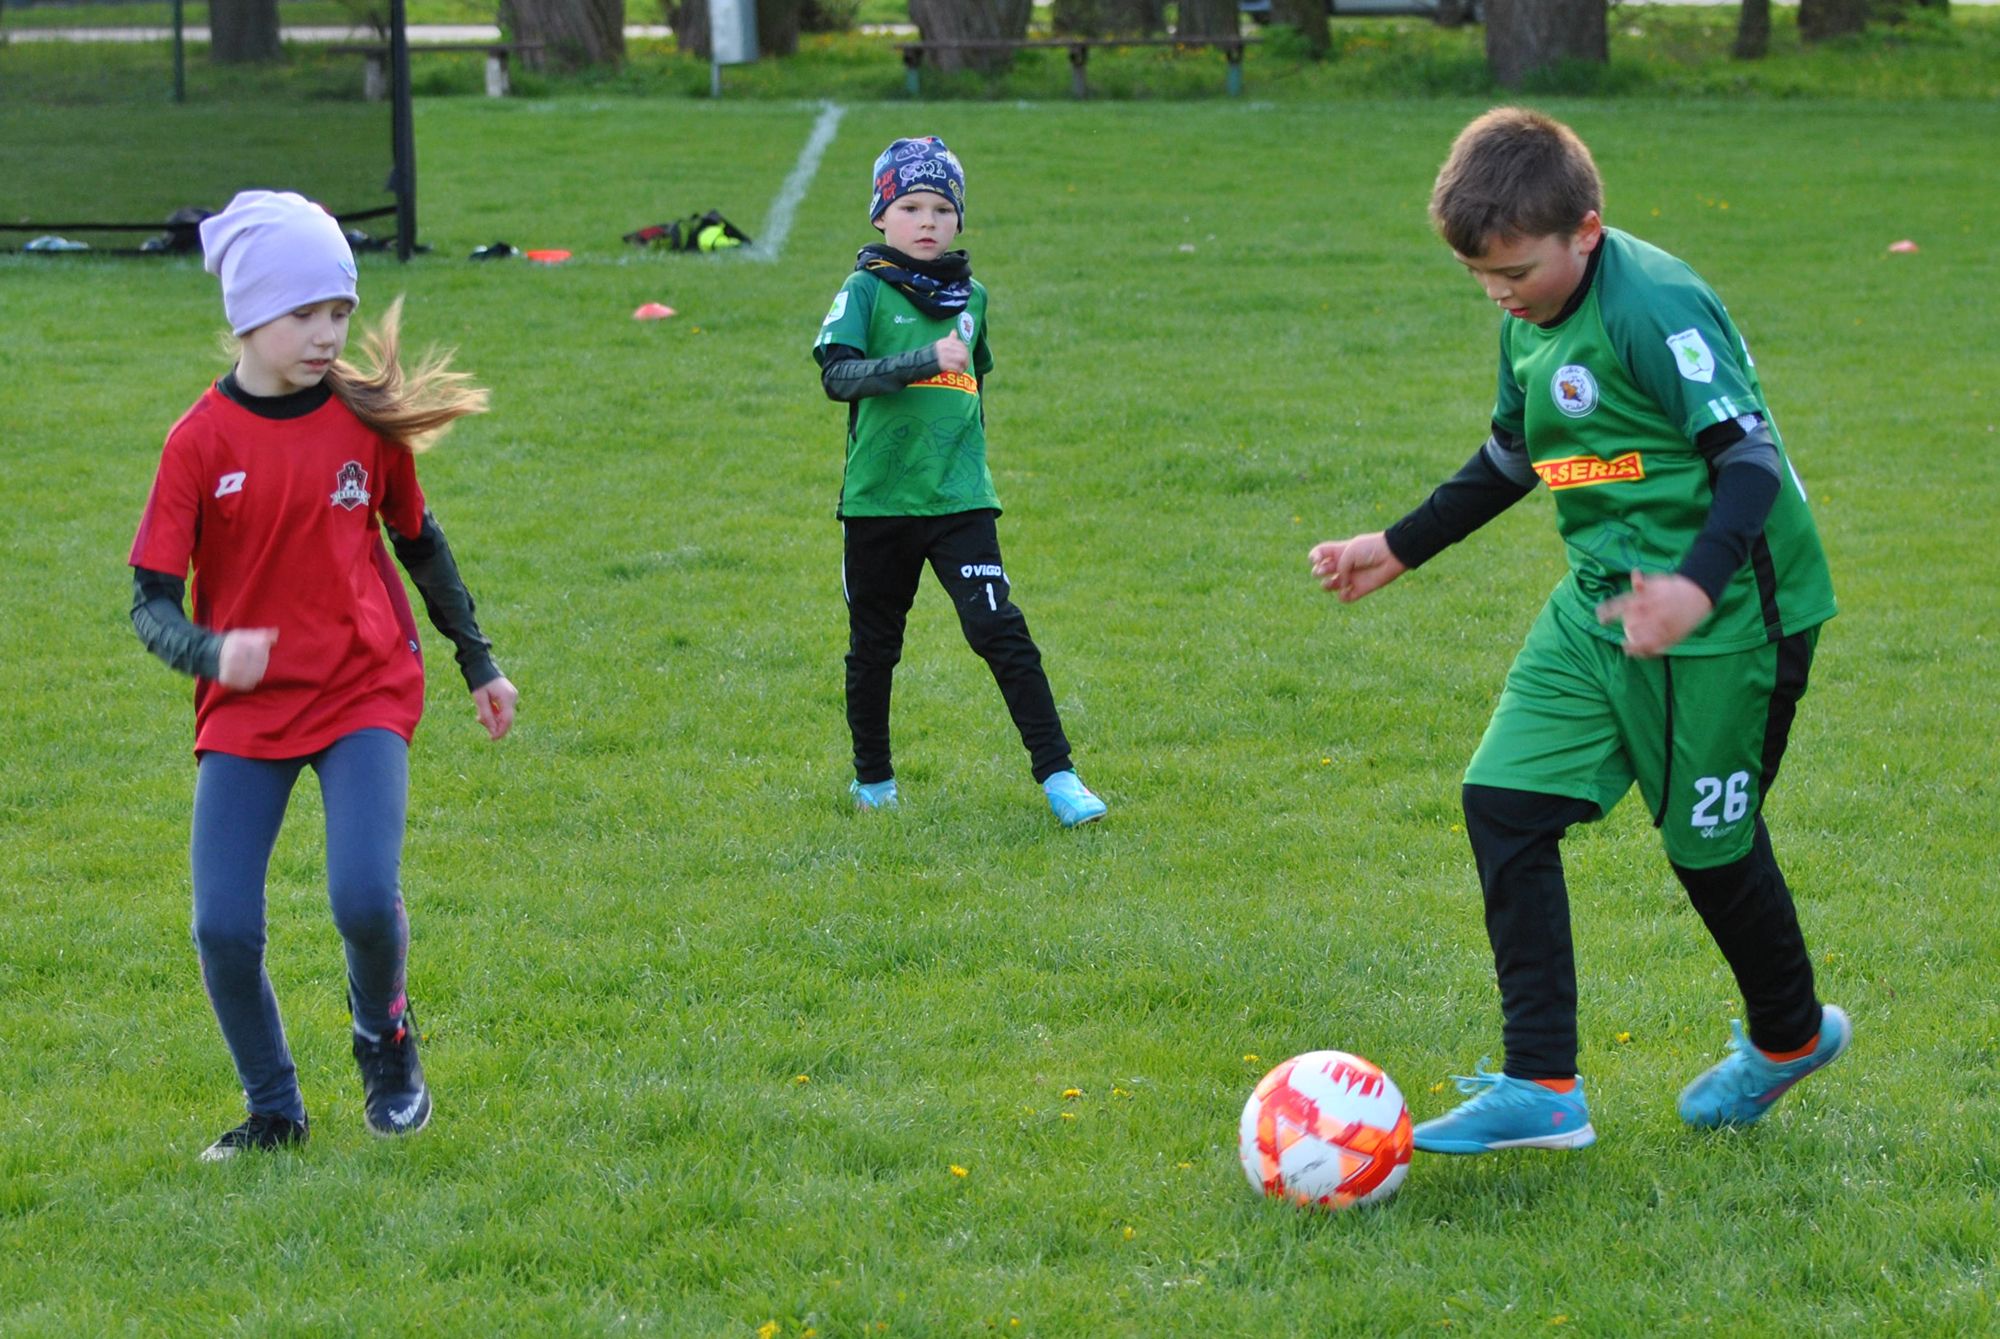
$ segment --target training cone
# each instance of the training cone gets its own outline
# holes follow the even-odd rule
[[[526,250],[525,255],[531,261],[549,265],[558,264],[571,258],[572,253],[568,250],[555,249]]]
[[[635,309],[632,315],[633,319],[644,321],[666,319],[676,315],[675,309],[656,302],[648,302]]]
[[[1917,243],[1909,239],[1902,239],[1890,244],[1887,250],[1892,253],[1904,254],[1917,253],[1920,249]]]

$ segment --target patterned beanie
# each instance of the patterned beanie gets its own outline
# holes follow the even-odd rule
[[[296,193],[250,190],[238,193],[223,211],[200,222],[205,269],[221,279],[226,315],[233,334],[242,335],[296,309],[334,298],[358,304],[356,267],[350,247],[337,221],[321,207]]]
[[[894,199],[915,192],[929,192],[948,198],[958,210],[962,228],[965,215],[965,177],[960,161],[939,138],[929,137],[897,139],[879,155],[874,165],[869,221],[874,224]]]

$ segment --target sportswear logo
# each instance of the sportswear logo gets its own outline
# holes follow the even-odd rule
[[[1584,455],[1538,462],[1533,465],[1534,471],[1552,491],[1578,487],[1644,480],[1645,476],[1643,460],[1639,452],[1633,451],[1607,461],[1596,456]]]
[[[909,383],[910,388],[932,387],[952,389],[977,396],[978,392],[978,383],[976,378],[965,372],[941,372],[936,375]]]
[[[968,579],[976,577],[987,577],[1004,579],[1004,573],[1000,564],[963,564],[960,569],[961,577]]]
[[[973,340],[976,326],[971,312],[962,312],[958,318],[957,329],[961,340],[969,346]]]
[[[336,474],[336,487],[330,498],[331,503],[349,510],[368,505],[371,499],[367,487],[368,472],[356,461],[349,461],[340,467]]]
[[[234,471],[220,475],[214,496],[220,498],[228,495],[240,493],[243,489],[246,477],[246,471]]]
[[[1560,367],[1551,379],[1550,392],[1556,406],[1566,417],[1581,418],[1592,412],[1598,403],[1598,386],[1588,367],[1572,364]]]
[[[395,1109],[388,1112],[388,1118],[392,1125],[400,1128],[411,1124],[419,1114],[422,1103],[422,1094],[401,1109]]]
[[[1706,384],[1713,381],[1716,369],[1715,359],[1698,328],[1691,328],[1668,336],[1666,340],[1667,345],[1677,356],[1677,365],[1684,379]]]
[[[823,320],[822,325],[829,325],[841,319],[846,313],[848,298],[848,291],[844,289],[837,293],[829,312]]]
[[[912,316],[908,316],[897,314],[892,317],[893,323],[898,325],[905,324],[913,324],[918,323],[919,318]]]

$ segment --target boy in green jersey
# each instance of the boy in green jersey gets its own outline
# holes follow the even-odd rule
[[[965,637],[995,677],[1052,811],[1065,828],[1101,819],[1107,806],[1078,779],[1039,652],[1012,600],[997,540],[999,504],[985,457],[983,381],[992,364],[986,336],[987,290],[973,278],[967,253],[949,248],[961,225],[966,200],[963,166],[940,139],[894,140],[875,161],[869,218],[884,240],[863,248],[824,320],[813,349],[827,396],[849,404],[846,463],[838,513],[844,527],[843,588],[849,610],[850,646],[846,659],[846,699],[856,775],[849,789],[860,810],[896,808],[900,801],[890,751],[889,712],[893,671],[901,655],[906,620],[926,561],[954,603]]]
[[[1601,818],[1636,781],[1677,876],[1737,978],[1750,1028],[1734,1023],[1728,1056],[1680,1093],[1679,1115],[1695,1127],[1750,1125],[1795,1082],[1840,1056],[1852,1033],[1844,1012],[1817,999],[1806,946],[1762,817],[1822,624],[1836,609],[1817,533],[1741,337],[1715,293],[1682,261],[1601,222],[1602,186],[1587,148],[1566,126],[1531,111],[1502,107],[1477,118],[1458,137],[1434,187],[1430,217],[1458,260],[1502,310],[1497,401],[1487,442],[1454,477],[1388,530],[1315,546],[1312,572],[1345,603],[1364,597],[1468,535],[1543,482],[1551,489],[1570,567],[1526,639],[1466,775],[1462,800],[1501,991],[1504,1067],[1457,1080],[1471,1100],[1415,1129],[1416,1148],[1464,1155],[1511,1147],[1577,1148],[1595,1141],[1577,1062],[1575,971],[1559,842],[1571,825]]]

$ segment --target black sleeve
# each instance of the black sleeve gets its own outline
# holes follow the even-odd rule
[[[503,676],[491,657],[491,642],[483,636],[476,622],[474,601],[461,578],[449,546],[432,513],[427,508],[419,535],[409,539],[388,528],[395,555],[418,589],[431,622],[456,648],[456,660],[469,690],[475,690]]]
[[[1695,583],[1717,604],[1730,580],[1748,559],[1752,543],[1762,531],[1781,486],[1780,461],[1766,421],[1759,415],[1750,415],[1706,428],[1694,443],[1715,472],[1712,486],[1713,496],[1704,527],[1692,543],[1677,572]]]
[[[218,678],[222,634],[194,625],[184,613],[186,582],[181,576],[134,566],[133,600],[129,617],[144,647],[170,667],[182,673],[213,680]]]
[[[896,392],[913,382],[938,373],[940,368],[934,346],[926,346],[888,357],[870,359],[851,346],[832,344],[814,351],[821,361],[823,388],[830,399],[849,403],[866,397]]]
[[[1491,436],[1455,475],[1434,489],[1428,498],[1384,533],[1391,552],[1407,567],[1414,569],[1496,517],[1532,491],[1536,478],[1528,461],[1525,443],[1495,427]]]

